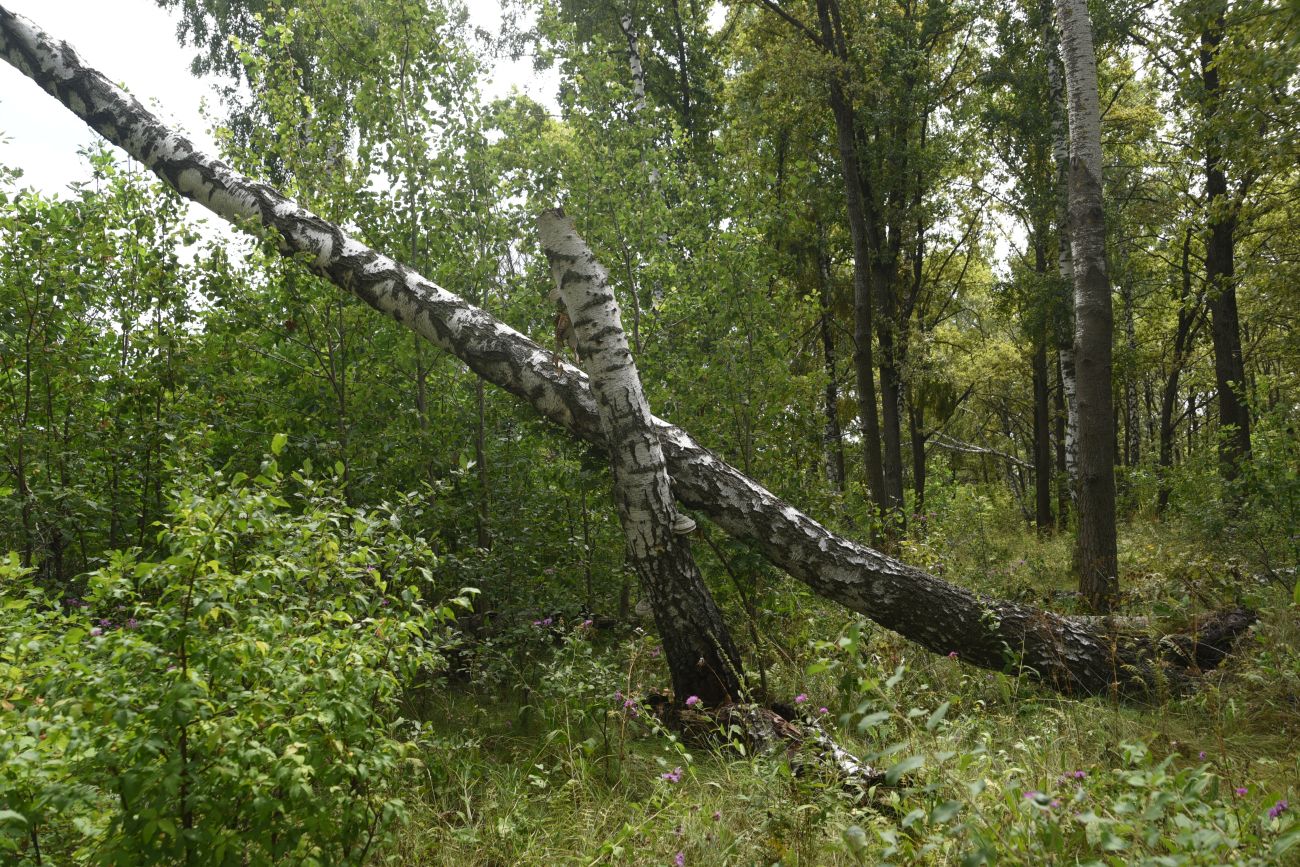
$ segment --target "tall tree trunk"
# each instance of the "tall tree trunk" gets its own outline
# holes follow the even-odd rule
[[[605,443],[596,403],[583,373],[570,365],[556,365],[552,352],[406,267],[360,243],[329,222],[201,152],[96,71],[86,68],[70,45],[53,40],[28,21],[0,6],[0,55],[110,140],[146,166],[170,187],[231,222],[274,230],[282,254],[300,258],[312,271],[462,360],[473,372],[526,402],[551,423],[592,444]],[[1150,637],[1116,633],[1108,623],[1066,617],[1018,603],[985,597],[834,534],[726,463],[674,425],[653,418],[677,500],[697,509],[738,540],[748,542],[772,563],[820,594],[939,654],[956,651],[966,663],[995,670],[1009,667],[1065,693],[1144,693],[1169,680],[1169,672],[1156,672],[1155,661],[1166,649]]]
[[[1129,360],[1127,368],[1123,373],[1124,389],[1124,466],[1132,468],[1140,464],[1141,444],[1141,425],[1136,376],[1134,369],[1137,361],[1137,346],[1133,289],[1131,283],[1126,281],[1121,287],[1120,294],[1124,307],[1124,334],[1126,353]]]
[[[1034,326],[1031,374],[1033,389],[1033,468],[1035,484],[1035,521],[1039,534],[1049,533],[1053,526],[1051,483],[1052,475],[1050,391],[1048,361],[1049,330],[1044,316]],[[1046,244],[1046,233],[1041,225],[1034,233],[1035,269],[1039,275],[1046,276],[1048,272]]]
[[[1036,340],[1032,361],[1034,433],[1035,520],[1039,534],[1049,533],[1053,526],[1052,498],[1051,493],[1052,468],[1048,371],[1046,339]]]
[[[1235,286],[1235,231],[1239,204],[1229,198],[1219,132],[1211,128],[1206,132],[1205,169],[1209,236],[1206,243],[1207,305],[1211,315],[1211,331],[1219,412],[1219,461],[1221,476],[1228,481],[1236,480],[1251,450],[1249,409],[1245,397],[1245,374]],[[1214,125],[1221,97],[1221,87],[1217,63],[1224,31],[1226,2],[1220,2],[1217,17],[1201,34],[1200,63],[1204,93],[1204,115],[1207,126]]]
[[[855,137],[854,112],[843,89],[843,72],[837,67],[829,80],[829,101],[835,121],[839,156],[846,201],[854,264],[854,280],[855,342],[854,361],[867,483],[873,502],[881,511],[887,507],[886,491],[881,454],[872,346],[873,332],[873,303],[870,271],[872,258],[868,241],[866,217]],[[839,63],[845,62],[838,48],[831,20],[830,0],[816,0],[824,49]]]
[[[1078,421],[1074,348],[1073,344],[1075,324],[1073,293],[1074,275],[1070,237],[1069,190],[1070,162],[1066,89],[1059,53],[1059,41],[1051,12],[1051,0],[1043,0],[1043,37],[1049,88],[1053,157],[1056,168],[1057,232],[1058,240],[1057,252],[1061,291],[1055,306],[1058,364],[1060,383],[1059,402],[1064,408],[1062,429],[1059,433],[1060,453],[1058,457],[1067,496],[1059,498],[1062,527],[1077,494],[1078,469],[1077,464]]]
[[[909,430],[911,445],[913,477],[914,509],[916,520],[924,527],[926,484],[927,480],[926,448],[927,436],[924,430],[925,418],[925,407],[916,397],[914,387],[909,392]]]
[[[838,414],[839,392],[833,325],[833,288],[831,278],[829,257],[819,248],[817,258],[820,286],[819,326],[823,349],[823,356],[827,379],[824,395],[824,407],[825,423],[823,437],[823,447],[827,478],[836,491],[843,493],[845,489],[845,461],[842,432]]]
[[[1055,454],[1055,461],[1057,484],[1057,510],[1056,523],[1057,529],[1062,531],[1067,530],[1072,499],[1067,462],[1067,419],[1065,382],[1059,352],[1053,366],[1057,374],[1057,386],[1054,390]]]
[[[652,606],[678,703],[693,695],[714,706],[740,699],[740,658],[721,615],[698,570],[686,534],[695,524],[677,511],[660,442],[621,323],[621,313],[605,272],[562,211],[551,211],[538,218],[538,234],[566,309],[572,314],[581,354],[585,360],[613,472],[616,504],[625,535],[629,559]]]
[[[878,363],[880,374],[881,398],[881,437],[883,449],[884,514],[887,531],[891,536],[901,532],[905,526],[901,440],[902,391],[903,385],[899,363],[905,343],[898,330],[897,276],[893,258],[881,263],[879,253],[872,270],[873,292],[880,303],[880,314],[877,324],[877,337],[880,350]]]
[[[1189,258],[1193,230],[1188,226],[1184,236],[1181,265],[1181,281],[1173,353],[1161,397],[1159,428],[1159,486],[1157,496],[1157,513],[1163,515],[1167,509],[1171,492],[1170,475],[1173,463],[1173,443],[1177,425],[1174,415],[1175,407],[1178,402],[1180,376],[1192,348],[1199,316],[1192,289],[1192,276]]]
[[[1057,0],[1057,15],[1068,94],[1070,138],[1070,241],[1074,279],[1076,393],[1078,404],[1079,453],[1076,554],[1081,593],[1096,611],[1109,611],[1119,588],[1116,543],[1112,361],[1113,319],[1105,244],[1099,99],[1092,35],[1086,0]]]

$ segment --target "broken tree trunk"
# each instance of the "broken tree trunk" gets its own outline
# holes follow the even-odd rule
[[[596,402],[615,483],[615,499],[631,563],[649,599],[670,671],[677,702],[693,695],[712,707],[740,699],[740,658],[725,624],[691,554],[687,533],[696,526],[691,519],[677,512],[659,439],[621,323],[621,313],[606,273],[567,217],[559,210],[540,215],[537,230],[565,307],[569,311]]]
[[[595,402],[582,370],[554,363],[552,352],[411,270],[349,237],[339,228],[293,203],[269,186],[240,175],[224,163],[200,152],[101,74],[85,66],[71,47],[46,35],[30,21],[0,6],[0,56],[22,71],[112,143],[123,148],[174,189],[235,224],[276,230],[283,254],[300,256],[310,269],[459,358],[478,375],[522,399],[556,425],[589,442],[604,444]],[[780,499],[694,441],[684,430],[654,419],[677,498],[764,554],[769,560],[822,595],[937,653],[956,651],[967,663],[996,670],[1013,667],[1064,693],[1146,693],[1159,681],[1153,670],[1162,655],[1156,640],[1112,635],[1106,627],[1083,623],[1026,605],[984,597],[835,534]]]

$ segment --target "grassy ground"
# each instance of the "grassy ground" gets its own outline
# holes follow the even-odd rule
[[[875,765],[903,770],[899,787],[877,792],[873,803],[855,804],[832,779],[793,775],[781,757],[744,755],[734,747],[684,745],[626,702],[668,682],[649,635],[593,636],[579,629],[544,632],[526,625],[481,649],[475,686],[460,685],[418,697],[419,715],[425,722],[423,764],[412,771],[406,799],[413,815],[391,855],[406,864],[849,864],[1300,863],[1295,811],[1300,808],[1300,630],[1288,588],[1250,583],[1247,601],[1263,608],[1263,619],[1223,670],[1210,675],[1195,695],[1148,705],[1062,699],[1012,675],[986,672],[924,651],[810,597],[764,615],[762,654],[772,693],[821,718],[848,747]],[[905,549],[902,556],[981,589],[1070,605],[1058,576],[1068,574],[1066,544],[987,521]],[[1225,600],[1225,586],[1246,582],[1234,565],[1169,527],[1140,522],[1125,529],[1121,552],[1129,609],[1172,623],[1206,602]]]

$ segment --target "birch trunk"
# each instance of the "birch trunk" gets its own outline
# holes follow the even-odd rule
[[[1075,321],[1074,345],[1079,448],[1078,467],[1076,561],[1082,594],[1096,611],[1108,611],[1118,591],[1115,512],[1114,421],[1112,386],[1112,345],[1113,319],[1105,243],[1105,229],[1102,196],[1102,160],[1099,104],[1094,50],[1086,0],[1057,0],[1057,21],[1061,36],[1068,100],[1070,137],[1070,240],[1073,274]]]
[[[1063,291],[1058,303],[1058,360],[1062,401],[1065,411],[1063,435],[1061,439],[1064,457],[1066,496],[1058,498],[1061,523],[1066,521],[1066,507],[1073,504],[1076,496],[1078,471],[1077,462],[1078,424],[1073,336],[1075,324],[1073,304],[1073,267],[1070,238],[1069,191],[1069,168],[1070,164],[1065,84],[1059,58],[1059,40],[1052,24],[1051,1],[1044,2],[1044,29],[1043,36],[1048,78],[1053,154],[1056,172],[1058,253],[1057,265]]]
[[[478,375],[523,400],[551,422],[590,443],[605,444],[597,409],[584,372],[568,365],[556,365],[552,352],[406,267],[347,236],[340,228],[301,208],[269,186],[240,175],[225,164],[196,150],[187,138],[166,128],[142,105],[83,63],[70,46],[52,39],[27,20],[0,6],[0,56],[25,73],[112,143],[124,149],[174,189],[237,225],[275,230],[282,253],[299,256],[316,273],[463,361]],[[1079,621],[1018,603],[980,596],[831,532],[726,463],[674,425],[653,418],[677,499],[703,514],[819,594],[864,615],[935,653],[957,652],[966,663],[995,670],[1013,668],[1064,693],[1145,692],[1166,679],[1152,673],[1164,651],[1153,638],[1112,633],[1106,625]]]
[[[621,313],[605,271],[562,211],[549,211],[538,218],[538,232],[558,289],[571,316],[588,373],[615,481],[615,499],[631,564],[652,607],[679,703],[694,694],[711,707],[740,699],[740,660],[725,623],[697,568],[686,535],[674,531],[674,521],[692,522],[676,511],[662,448],[621,323]]]

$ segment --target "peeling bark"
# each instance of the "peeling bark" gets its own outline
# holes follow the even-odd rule
[[[305,210],[269,186],[240,175],[224,163],[196,150],[187,138],[166,128],[144,107],[97,72],[84,66],[70,45],[51,39],[32,23],[0,6],[0,54],[113,143],[123,148],[174,189],[240,226],[275,230],[282,253],[301,257],[312,270],[466,363],[476,374],[523,400],[551,422],[590,443],[606,442],[585,373],[571,366],[554,364],[552,352],[406,267],[351,238],[338,227]],[[1084,623],[1022,604],[980,596],[827,530],[695,442],[686,431],[654,418],[676,497],[761,553],[816,592],[939,654],[956,650],[965,662],[994,670],[1013,669],[1065,693],[1146,693],[1153,685],[1161,651],[1154,640],[1114,635],[1107,627]]]
[[[586,364],[614,477],[615,498],[631,564],[651,605],[679,703],[693,694],[712,707],[739,699],[741,661],[722,616],[702,579],[685,534],[676,528],[695,525],[677,513],[661,446],[621,321],[621,312],[605,271],[562,211],[550,211],[538,217],[538,233],[566,309],[571,313],[580,350]]]

